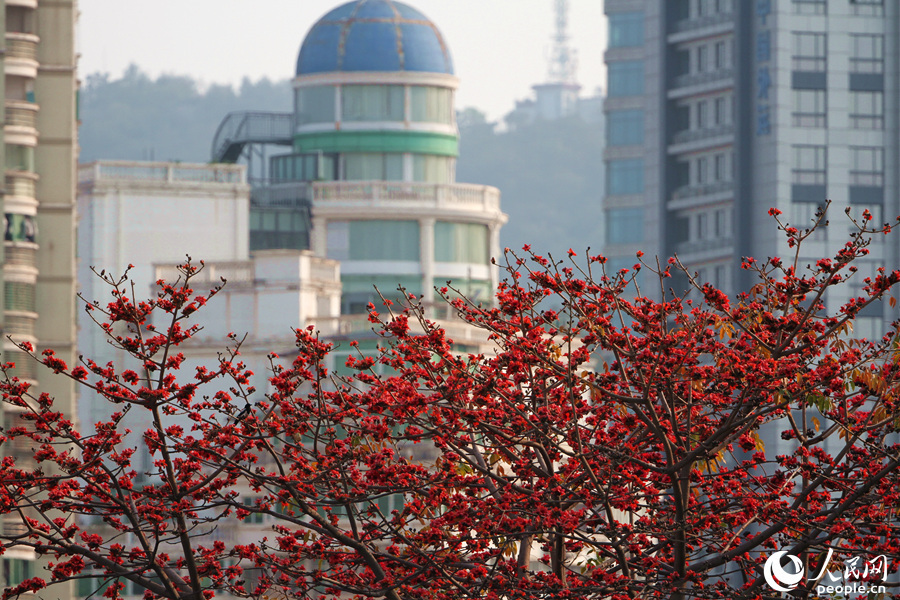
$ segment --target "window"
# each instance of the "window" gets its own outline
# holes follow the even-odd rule
[[[696,108],[696,129],[705,129],[708,125],[708,103],[706,100],[702,100],[697,103]]]
[[[606,118],[607,146],[613,146],[635,145],[643,144],[644,140],[644,112],[641,110],[623,110],[621,111],[611,111],[607,114]]]
[[[826,70],[826,33],[793,32],[793,71],[821,72]]]
[[[732,11],[732,0],[716,0],[716,9],[718,13],[723,14],[730,14]]]
[[[7,170],[12,170],[34,172],[34,148],[30,146],[24,146],[16,144],[6,144],[6,151],[5,161]]]
[[[344,85],[341,90],[342,98],[342,121],[404,121],[404,87],[397,85]]]
[[[823,15],[827,13],[827,5],[826,0],[793,0],[794,10],[795,14],[818,15]]]
[[[853,7],[853,13],[856,15],[883,15],[884,11],[883,0],[850,0],[851,7]]]
[[[812,89],[814,90],[796,89],[793,92],[793,107],[794,111],[792,114],[793,126],[798,127],[809,127],[818,128],[827,127],[826,90]]]
[[[716,126],[729,124],[731,120],[728,110],[729,103],[727,97],[720,97],[715,99],[714,104],[714,116]]]
[[[415,154],[413,157],[413,181],[444,184],[451,182],[453,178],[454,160],[450,157],[434,155],[425,155]]]
[[[642,12],[628,12],[626,13],[614,13],[609,15],[609,48],[642,46],[644,42],[644,16]]]
[[[729,174],[730,170],[728,168],[728,155],[724,154],[717,154],[714,159],[715,165],[715,181],[727,181],[730,179]]]
[[[880,187],[884,185],[884,149],[880,147],[851,147],[851,159],[850,182],[850,186],[873,186]]]
[[[608,194],[615,195],[642,194],[644,190],[644,172],[643,159],[632,159],[610,160],[607,164],[607,190]]]
[[[380,260],[401,261],[419,261],[419,229],[417,221],[402,221],[376,220],[374,221],[350,221],[349,226],[349,259],[372,261]]]
[[[296,112],[298,125],[313,123],[335,122],[335,86],[299,87],[296,93]]]
[[[790,224],[796,227],[802,232],[812,228],[817,221],[823,208],[820,204],[807,202],[791,202],[791,219]],[[827,227],[825,224],[826,219],[824,217],[820,224],[811,235],[809,239],[813,241],[827,241]]]
[[[852,73],[879,74],[884,72],[884,35],[862,35],[851,35],[851,44],[850,71]]]
[[[716,42],[714,49],[715,49],[715,65],[716,69],[723,69],[730,66],[730,62],[728,58],[726,41]]]
[[[732,236],[731,217],[731,213],[730,209],[724,208],[716,211],[715,214],[715,237],[720,238],[726,238]]]
[[[35,285],[30,283],[10,281],[4,282],[4,309],[11,310],[33,312],[35,311]]]
[[[793,146],[792,182],[795,184],[808,185],[818,185],[825,184],[826,180],[826,146],[803,145]]]
[[[615,209],[609,209],[606,214],[606,242],[612,244],[617,244],[638,243],[643,241],[644,237],[643,212],[643,208],[617,208]]]
[[[410,91],[410,117],[412,122],[423,122],[453,124],[453,91],[446,88],[419,86],[411,86]]]
[[[708,239],[709,235],[708,221],[709,221],[707,213],[700,213],[696,215],[696,240],[704,240]]]
[[[351,181],[403,181],[403,155],[398,153],[350,153],[343,156],[344,170],[344,179]]]
[[[858,129],[879,130],[883,129],[884,123],[884,103],[883,92],[877,91],[850,91],[850,122],[851,128]]]
[[[696,48],[696,73],[703,73],[707,71],[708,67],[708,48],[705,44]]]
[[[608,63],[608,94],[613,97],[633,95],[643,95],[644,91],[644,66],[643,61],[638,60],[636,61],[619,61]]]
[[[435,238],[434,259],[439,262],[469,263],[484,264],[489,263],[488,234],[488,229],[485,225],[462,223],[436,222],[434,233]]]
[[[709,179],[709,162],[708,157],[703,156],[696,160],[696,182],[699,186],[707,183]]]

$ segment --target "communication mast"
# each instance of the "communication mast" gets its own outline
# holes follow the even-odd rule
[[[548,76],[548,83],[559,83],[572,84],[576,82],[576,77],[575,73],[577,64],[575,53],[569,46],[568,23],[569,0],[554,0],[555,24],[555,30],[549,63]]]

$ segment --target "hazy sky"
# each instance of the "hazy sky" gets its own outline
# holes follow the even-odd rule
[[[265,76],[274,79],[292,77],[299,46],[312,24],[342,0],[156,0],[147,3],[130,0],[80,0],[79,48],[81,77],[100,71],[117,77],[133,62],[154,77],[162,73],[190,75],[207,83],[239,83],[245,77],[255,80]],[[457,107],[474,106],[486,111],[495,120],[513,108],[514,101],[530,96],[530,86],[546,79],[548,55],[554,28],[553,0],[404,0],[433,19],[448,41],[461,84]],[[589,94],[606,82],[601,58],[605,47],[606,29],[602,0],[570,0],[569,32],[578,55],[578,80]]]

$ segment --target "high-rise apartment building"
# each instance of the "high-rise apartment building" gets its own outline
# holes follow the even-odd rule
[[[879,223],[899,214],[900,138],[897,131],[900,114],[900,3],[880,0],[606,0],[605,11],[609,18],[607,121],[606,254],[617,268],[632,266],[637,250],[666,257],[675,253],[701,279],[733,292],[747,287],[750,274],[739,269],[741,257],[789,256],[787,243],[766,211],[776,206],[790,223],[804,229],[811,224],[818,207],[831,199],[830,227],[819,229],[803,247],[802,265],[831,254],[846,241],[852,224],[843,214],[847,207],[856,218],[867,208]],[[860,263],[859,282],[879,266],[900,264],[897,240],[889,236],[872,244],[870,257]],[[858,335],[879,334],[890,307],[878,307],[865,314],[857,324]],[[839,293],[827,299],[831,310],[842,300]]]
[[[33,343],[38,353],[50,347],[70,365],[75,361],[75,191],[77,148],[75,23],[77,6],[74,0],[4,0],[0,14],[4,20],[5,50],[1,61],[5,116],[0,146],[5,178],[2,197],[5,228],[2,256],[2,360],[16,362],[15,374],[53,396],[59,409],[75,416],[74,391],[71,381],[42,368],[18,351],[9,338]],[[39,574],[35,554],[15,549],[2,556],[2,579],[5,586]],[[4,427],[17,419],[15,410],[5,403],[0,409]],[[17,523],[3,522],[3,535],[16,534]],[[28,450],[3,447],[4,454]]]

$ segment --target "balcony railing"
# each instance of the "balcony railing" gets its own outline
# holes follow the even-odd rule
[[[696,129],[681,131],[673,135],[670,144],[681,144],[728,135],[734,134],[734,126],[730,124],[711,128]]]
[[[31,267],[36,267],[36,258],[37,246],[13,245],[13,242],[7,242],[4,251],[4,264],[8,266]]]
[[[32,34],[8,32],[5,34],[6,48],[6,57],[9,59],[17,59],[37,62],[37,49],[39,41],[39,37]]]
[[[714,71],[698,73],[691,73],[674,77],[672,85],[673,88],[682,88],[706,84],[728,79],[733,78],[734,74],[733,69],[719,69]]]
[[[706,240],[695,240],[683,242],[676,245],[676,252],[680,255],[685,255],[713,251],[731,246],[735,243],[733,238],[715,238]]]
[[[6,175],[5,180],[6,187],[5,192],[7,196],[16,196],[30,198],[35,198],[36,189],[35,184],[35,180],[33,176],[29,176],[21,172]]]
[[[674,23],[671,33],[677,33],[710,27],[734,20],[734,13],[718,13],[712,15],[683,19]]]
[[[684,186],[675,190],[672,196],[674,200],[688,198],[705,196],[733,190],[735,184],[731,181],[721,181],[708,184]]]
[[[254,270],[252,261],[225,261],[205,264],[202,270],[191,278],[191,283],[195,288],[199,285],[207,286],[221,283],[221,278],[225,278],[230,285],[242,283],[252,283],[254,279]],[[184,276],[175,265],[157,265],[155,273],[155,280],[163,279],[171,284],[181,277],[183,281]]]
[[[38,107],[36,104],[28,102],[7,101],[5,107],[5,125],[10,126],[22,127],[34,129],[36,126],[36,120]]]
[[[36,319],[30,317],[18,315],[6,315],[4,319],[4,334],[11,335],[17,340],[20,336],[35,337],[35,325]]]
[[[127,181],[150,181],[176,183],[194,183],[198,182],[211,183],[238,184],[246,182],[245,168],[240,165],[217,164],[213,165],[166,163],[149,163],[126,161],[100,161],[79,166],[79,182],[108,180]]]
[[[411,202],[430,204],[437,207],[446,207],[500,210],[500,191],[494,187],[474,184],[441,184],[371,181],[349,182],[317,182],[313,184],[313,196],[314,204],[326,205],[331,203],[350,202],[359,202],[371,205],[388,204],[396,205]]]

